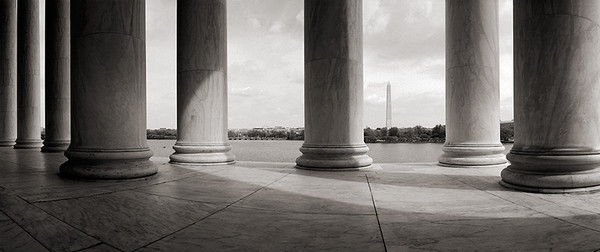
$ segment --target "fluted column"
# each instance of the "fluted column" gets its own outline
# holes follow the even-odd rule
[[[178,139],[173,147],[176,152],[170,156],[171,162],[207,165],[234,163],[234,159],[228,139],[227,114],[227,87],[226,0],[178,0],[177,5],[177,91]]]
[[[45,139],[43,143],[42,151],[62,151],[66,150],[70,142],[70,25],[69,16],[70,18],[69,0],[46,0],[46,43],[46,59],[45,104]]]
[[[5,146],[14,147],[17,134],[17,43],[17,0],[0,0],[0,147]]]
[[[18,41],[17,46],[17,138],[14,148],[41,148],[40,87],[40,39],[39,0],[18,0],[17,31],[17,37]]]
[[[312,0],[304,0],[305,30],[305,138],[304,143],[300,150],[302,154],[296,161],[298,168],[311,169],[353,169],[371,167],[372,159],[367,155],[368,147],[364,144],[363,131],[363,101],[362,0],[332,0],[328,1]]]
[[[502,184],[508,187],[526,191],[554,193],[599,189],[600,182],[600,1],[569,1],[565,0],[543,1],[520,0],[514,2],[514,26],[515,142],[508,156],[511,165],[502,171]]]
[[[499,88],[498,4],[497,0],[446,0],[446,142],[442,148],[445,153],[438,159],[441,165],[451,166],[470,167],[506,164],[507,161],[503,152],[504,148],[500,141]]]
[[[64,155],[70,159],[59,168],[62,175],[88,178],[111,179],[133,178],[151,175],[157,172],[157,168],[149,159],[152,155],[146,141],[146,105],[145,0],[80,0],[71,2],[71,137],[72,141]]]

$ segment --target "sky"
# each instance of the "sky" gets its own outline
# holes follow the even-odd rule
[[[432,127],[438,124],[445,124],[445,0],[363,0],[363,19],[364,127],[385,127],[385,102],[387,81],[392,84],[392,111],[393,125],[399,127],[411,127],[417,125]],[[228,91],[228,128],[247,128],[273,126],[304,127],[304,113],[303,0],[227,0]],[[147,46],[147,128],[176,128],[176,0],[147,0],[146,4]],[[500,113],[502,121],[513,120],[512,0],[499,0],[500,78]]]

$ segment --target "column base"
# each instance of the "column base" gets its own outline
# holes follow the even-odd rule
[[[235,164],[235,156],[231,151],[231,147],[229,143],[221,144],[189,144],[177,142],[172,148],[176,151],[170,157],[170,163],[196,165],[220,165]]]
[[[438,158],[439,165],[453,167],[480,167],[506,165],[507,164],[507,160],[503,152],[505,148],[501,145],[444,145],[441,149],[445,152]]]
[[[59,152],[66,151],[69,146],[70,142],[70,140],[49,140],[47,139],[43,141],[43,146],[41,147],[41,151],[44,152]]]
[[[303,154],[296,159],[296,168],[312,170],[334,170],[338,171],[345,170],[354,170],[372,168],[373,159],[366,154],[369,149],[366,145],[350,146],[322,146],[308,145],[304,144],[300,149]]]
[[[13,147],[16,143],[14,139],[12,140],[0,140],[0,147]]]
[[[42,146],[42,142],[41,139],[31,139],[23,140],[17,139],[13,147],[16,149],[28,149],[39,148]]]
[[[600,190],[600,154],[581,154],[573,153],[569,154],[561,153],[547,153],[541,154],[512,152],[507,155],[512,164],[500,172],[502,179],[501,185],[513,189],[530,192],[547,193],[564,193]]]
[[[149,176],[157,173],[158,167],[148,159],[152,156],[152,152],[148,149],[120,150],[77,150],[69,149],[65,152],[65,156],[70,159],[60,166],[60,176],[89,179],[128,179]]]

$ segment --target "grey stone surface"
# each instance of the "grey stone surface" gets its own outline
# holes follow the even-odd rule
[[[461,1],[446,1],[446,141],[443,148],[444,154],[438,159],[441,165],[470,166],[497,165],[506,163],[506,159],[503,153],[504,148],[500,141],[499,65],[498,30],[498,0],[461,0]]]
[[[516,1],[514,6],[515,68],[515,143],[507,157],[512,164],[502,172],[503,184],[521,190],[543,192],[562,192],[597,189],[600,184],[600,107],[600,43],[600,1]]]
[[[296,162],[299,168],[314,169],[352,169],[368,167],[372,164],[372,160],[367,154],[368,148],[363,141],[363,75],[362,34],[362,1],[338,0],[324,1],[306,0],[304,13],[305,27],[305,138],[304,143],[300,150],[303,154],[297,158]]]
[[[17,4],[16,0],[5,0],[0,2],[0,146],[7,146],[12,147],[15,143],[17,135],[17,72]]]
[[[70,0],[46,0],[46,13],[45,17],[46,21],[46,44],[45,107],[45,138],[43,144],[42,151],[62,151],[66,150],[70,142],[70,44]]]
[[[72,121],[71,144],[65,154],[70,159],[60,167],[61,174],[68,176],[105,179],[117,179],[147,176],[156,173],[157,168],[149,159],[153,153],[148,147],[146,137],[146,75],[145,34],[145,0],[116,1],[71,1],[71,82],[72,100],[71,115]]]
[[[24,0],[18,1],[17,16],[17,102],[17,138],[14,148],[37,148],[41,147],[40,88],[40,29],[39,0]]]
[[[170,156],[171,162],[208,165],[233,163],[235,157],[228,142],[227,109],[227,75],[226,2],[222,0],[216,0],[202,1],[192,0],[190,1],[178,1],[177,17],[177,116],[178,139],[174,146],[175,153]]]
[[[372,251],[504,251],[592,251],[600,249],[600,193],[558,194],[533,194],[510,190],[499,185],[501,168],[458,169],[439,166],[435,163],[391,164],[375,164],[377,169],[346,172],[334,171],[328,172],[294,169],[292,163],[239,162],[226,166],[197,166],[170,164],[168,158],[152,158],[160,169],[155,176],[125,181],[83,180],[64,179],[56,175],[57,164],[66,160],[62,154],[0,147],[0,162],[3,172],[0,182],[0,238],[0,250],[29,250],[70,251],[86,249],[93,251],[147,251],[151,250],[196,251],[208,250],[281,251],[309,250]]]

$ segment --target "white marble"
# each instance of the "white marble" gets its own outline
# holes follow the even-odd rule
[[[363,140],[363,72],[362,41],[362,1],[339,0],[331,1],[325,1],[305,0],[305,138],[304,143],[300,150],[303,154],[296,161],[299,168],[312,169],[352,169],[370,167],[373,160],[366,154],[368,149]]]
[[[17,37],[18,41],[17,46],[17,138],[14,148],[41,148],[40,88],[40,39],[39,0],[24,0],[18,2],[17,15]]]
[[[70,0],[46,0],[46,44],[45,107],[45,137],[41,151],[62,151],[66,150],[70,142],[70,33]]]
[[[464,0],[462,1],[446,1],[446,141],[443,148],[444,153],[439,159],[440,165],[459,166],[477,166],[506,164],[506,160],[503,152],[504,148],[500,141],[499,93],[498,4],[497,0]]]
[[[171,162],[204,165],[227,164],[233,163],[235,157],[228,142],[227,109],[227,83],[226,4],[224,0],[217,0],[201,1],[194,0],[190,1],[178,1],[177,24],[177,91],[178,139],[174,146],[175,153],[170,156]]]
[[[17,4],[16,0],[2,0],[0,3],[0,146],[7,146],[12,147],[15,143],[17,132],[17,101],[16,97],[17,75]]]
[[[145,22],[145,4],[143,0],[120,1],[116,0],[102,1],[71,1],[71,83],[72,99],[71,116],[72,122],[71,143],[65,155],[70,159],[60,167],[60,173],[67,176],[106,179],[117,179],[147,176],[157,172],[157,168],[149,159],[153,153],[148,147],[146,137],[146,87]]]
[[[566,192],[593,189],[600,185],[600,82],[600,1],[515,1],[514,11],[515,89],[515,144],[508,155],[511,165],[502,172],[503,185],[521,190],[541,192]]]
[[[167,158],[155,159],[161,170],[156,176],[128,181],[97,181],[64,179],[55,175],[56,165],[66,159],[59,153],[46,153],[31,149],[0,148],[0,161],[3,171],[0,181],[0,238],[0,251],[28,250],[77,251],[358,251],[597,251],[600,237],[600,193],[582,193],[565,195],[524,193],[505,188],[498,184],[501,168],[458,169],[439,166],[435,163],[379,164],[380,169],[346,172],[317,172],[294,169],[292,163],[240,162],[226,166],[197,166],[170,164]]]

